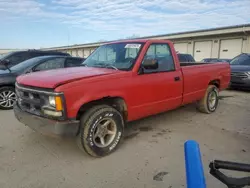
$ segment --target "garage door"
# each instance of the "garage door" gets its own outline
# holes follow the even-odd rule
[[[77,56],[77,50],[72,50],[72,56],[75,57]]]
[[[211,57],[212,45],[212,41],[202,41],[200,42],[195,42],[194,47],[194,58],[196,61],[200,61],[205,58],[209,58]]]
[[[72,55],[72,51],[70,50],[68,50],[67,53],[71,55]]]
[[[88,48],[84,49],[84,58],[87,58],[90,54],[90,49],[86,49]]]
[[[78,52],[78,57],[83,57],[83,50],[82,49],[78,49],[77,54]]]
[[[188,51],[188,43],[176,43],[174,44],[175,50],[179,53],[187,53]]]
[[[220,45],[220,50],[219,57],[222,58],[229,58],[229,59],[233,58],[238,55],[242,53],[242,39],[231,39],[227,40],[221,40]]]

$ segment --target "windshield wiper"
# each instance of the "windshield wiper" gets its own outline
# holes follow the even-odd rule
[[[95,65],[99,67],[106,68],[111,68],[116,70],[120,70],[119,69],[112,65],[103,63],[96,63],[92,65],[95,66]]]
[[[82,64],[79,66],[83,66],[88,67],[87,64]]]
[[[0,65],[3,65],[5,68],[9,70],[10,73],[11,71],[11,70],[8,66],[8,64],[9,62],[5,60],[0,60],[0,64],[1,63]]]
[[[116,70],[120,70],[119,69],[112,65],[107,65],[106,68],[111,68]]]

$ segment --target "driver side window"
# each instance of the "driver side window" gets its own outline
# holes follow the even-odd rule
[[[65,58],[54,58],[49,60],[48,60],[40,64],[33,69],[33,71],[40,71],[53,69],[62,68],[64,67],[64,64]]]
[[[170,48],[168,44],[151,44],[147,51],[147,52],[144,57],[142,64],[143,66],[143,62],[147,59],[152,59],[157,60],[158,64],[158,68],[153,70],[148,69],[144,69],[145,74],[146,73],[161,72],[174,71],[175,69],[174,61],[171,52]]]

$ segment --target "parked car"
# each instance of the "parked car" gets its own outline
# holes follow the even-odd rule
[[[13,66],[18,64],[28,59],[29,59],[40,56],[56,55],[67,56],[71,56],[67,53],[60,52],[54,51],[50,51],[32,50],[27,50],[23,51],[16,51],[5,54],[0,57],[0,68],[2,69],[6,69],[6,64],[10,69]],[[4,63],[5,65],[3,65]]]
[[[249,89],[250,87],[250,53],[245,53],[241,54],[232,59],[231,63],[230,61],[231,71],[231,78],[230,87],[235,88]]]
[[[191,54],[185,54],[177,53],[177,55],[180,63],[181,61],[181,63],[184,62],[182,63],[187,62],[195,62],[195,60]]]
[[[200,62],[207,63],[211,63],[224,62],[228,62],[228,64],[231,60],[232,59],[227,59],[213,58],[206,58],[204,59]]]
[[[33,72],[41,71],[66,67],[73,67],[81,65],[84,60],[83,58],[70,57],[66,56],[41,56],[30,59],[29,59],[16,65],[4,70],[0,70],[0,109],[6,110],[14,108],[13,107],[14,102],[15,104],[16,99],[15,88],[15,84],[17,76]]]
[[[24,75],[17,78],[16,88],[18,99],[14,109],[15,116],[22,123],[43,134],[70,135],[77,136],[78,145],[90,155],[96,157],[101,157],[109,154],[117,148],[124,134],[124,123],[169,110],[189,103],[197,102],[199,111],[206,113],[213,113],[217,108],[219,91],[227,88],[230,81],[230,67],[228,63],[205,64],[189,63],[180,64],[172,42],[165,40],[129,40],[111,43],[103,45],[96,49],[84,62],[84,67],[46,71],[37,73]]]
[[[233,59],[219,59],[219,62],[224,62],[231,63],[229,62]]]

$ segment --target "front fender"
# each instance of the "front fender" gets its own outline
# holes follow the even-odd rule
[[[15,84],[16,78],[8,77],[2,77],[4,78],[0,78],[0,87],[7,86],[13,86],[14,88]]]
[[[99,100],[106,97],[119,97],[124,99],[124,100],[126,104],[126,95],[124,93],[117,91],[112,91],[114,92],[109,92],[91,93],[86,93],[80,98],[76,100],[68,107],[68,104],[66,108],[71,110],[68,110],[68,117],[70,118],[74,118],[76,117],[78,112],[83,105],[94,101]]]

